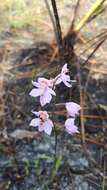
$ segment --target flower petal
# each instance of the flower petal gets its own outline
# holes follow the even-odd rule
[[[44,100],[44,96],[42,96],[44,95],[40,96],[40,102],[41,106],[44,106],[45,104]]]
[[[55,84],[56,85],[60,84],[62,81],[61,75],[56,81]]]
[[[40,119],[38,118],[34,119],[32,119],[30,123],[30,126],[32,126],[36,127],[40,125]]]
[[[66,86],[70,88],[71,86],[72,88],[72,85],[66,81],[63,81],[63,82]]]
[[[48,120],[44,122],[44,132],[49,135],[51,135],[53,124],[53,123],[49,118]]]
[[[46,83],[48,87],[49,86],[50,86],[51,81],[48,79],[41,77],[39,77],[38,80],[39,83]]]
[[[44,131],[44,121],[42,125],[39,125],[38,129],[40,133],[41,132]]]
[[[65,122],[65,126],[67,127],[68,126],[74,126],[74,124],[75,118],[68,118]]]
[[[39,77],[38,80],[39,83],[45,81],[46,81],[48,80],[42,77]]]
[[[79,110],[81,109],[80,105],[77,104],[73,102],[68,102],[65,104],[66,110],[67,108],[68,115],[74,117],[79,114]]]
[[[43,95],[43,89],[37,89],[35,88],[31,90],[30,95],[33,97],[37,97],[41,95],[42,93]]]
[[[46,103],[50,103],[50,102],[52,98],[52,96],[49,92],[45,92],[47,93],[44,93],[44,100]]]
[[[54,90],[50,89],[52,88],[47,87],[48,92],[53,95],[56,96],[56,92],[55,94]]]
[[[62,74],[61,76],[63,81],[67,81],[70,82],[71,80],[70,81],[70,76],[65,74]]]
[[[44,93],[44,95],[40,96],[40,100],[41,106],[43,106],[47,103],[51,103],[50,102],[52,98],[52,95],[50,94],[48,90],[47,89]]]
[[[40,88],[40,84],[38,82],[32,81],[32,83],[35,87]]]
[[[67,64],[64,64],[63,68],[62,66],[62,70],[61,73],[66,73],[68,69],[67,68]]]
[[[31,111],[32,113],[39,117],[39,112],[33,111]]]
[[[72,118],[70,118],[66,120],[65,123],[66,131],[70,134],[79,133],[78,128],[79,127],[75,126],[74,121],[76,119]]]
[[[70,81],[70,76],[63,73],[62,73],[61,77],[64,84],[68,87],[72,87],[71,83],[70,85],[71,79]]]

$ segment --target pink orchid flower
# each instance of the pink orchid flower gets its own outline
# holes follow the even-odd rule
[[[30,126],[38,127],[38,129],[41,133],[43,130],[46,134],[51,135],[52,130],[53,126],[53,122],[49,119],[49,115],[48,115],[47,111],[42,111],[36,112],[32,111],[32,113],[33,113],[39,118],[32,119],[30,123]]]
[[[79,133],[78,128],[74,123],[75,119],[73,118],[68,118],[65,122],[65,126],[66,130],[68,133],[73,135],[75,133]]]
[[[65,64],[62,68],[61,73],[56,77],[56,81],[55,84],[57,85],[61,83],[62,81],[67,87],[71,87],[73,86],[69,83],[71,83],[70,76],[67,74],[69,71],[67,67],[67,64]]]
[[[43,106],[47,103],[51,103],[50,102],[52,98],[52,95],[56,96],[54,95],[56,95],[54,91],[53,89],[52,91],[53,81],[54,80],[50,80],[43,78],[38,78],[38,82],[36,82],[32,81],[32,84],[37,88],[33,88],[30,93],[31,96],[36,97],[40,96],[40,102],[41,106]]]
[[[80,105],[77,104],[73,102],[67,102],[65,105],[68,115],[69,116],[76,117],[74,116],[78,115],[81,108]]]

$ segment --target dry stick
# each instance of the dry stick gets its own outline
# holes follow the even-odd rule
[[[84,64],[88,62],[88,61],[94,54],[98,49],[104,42],[106,39],[105,37],[104,40],[103,38],[92,52],[84,63]],[[88,94],[86,92],[89,80],[91,74],[91,70],[90,70],[87,80],[85,84],[84,90],[84,94]],[[103,122],[103,119],[102,120]]]
[[[104,42],[106,39],[105,38],[100,41],[102,42],[99,42],[99,43],[92,52],[87,59],[83,64],[85,64],[87,61],[88,63],[88,61],[98,49]],[[84,91],[86,92],[88,85],[89,79],[91,75],[91,69],[90,70],[85,84]],[[90,67],[91,68],[92,68],[92,62]]]
[[[84,149],[86,150],[85,136],[85,132],[84,119],[84,104],[83,91],[81,84],[81,79],[79,76],[80,90],[80,100],[81,110],[80,114],[81,120],[81,126],[82,140]]]
[[[81,115],[81,125],[82,129],[81,127],[82,136],[83,146],[86,151],[85,135],[84,120],[84,114],[83,105],[84,107],[83,93],[81,83],[81,78],[79,73],[79,78],[80,92],[80,96],[81,110],[80,117]],[[93,55],[96,51],[101,45],[105,40],[105,37],[97,46],[89,56],[85,62],[82,64],[86,64],[88,61]]]
[[[86,137],[85,136],[85,141],[88,143],[99,145],[99,146],[104,147],[105,145],[103,143],[93,139]],[[76,136],[79,137],[81,140],[81,136],[79,135]]]
[[[81,108],[80,117],[81,121],[80,119],[81,125],[81,129],[82,137],[82,141],[83,147],[85,151],[87,150],[85,140],[85,133],[84,118],[84,105],[83,92],[81,79],[80,70],[79,60],[76,64],[78,74],[78,78],[80,89],[80,104]]]
[[[81,83],[80,68],[79,63],[77,63],[78,77],[80,88],[80,99],[81,111],[80,115],[81,119],[81,125],[82,139],[84,149],[87,150],[86,147],[85,138],[85,134],[84,119],[84,107],[83,109],[84,105],[83,91]],[[97,46],[94,50],[90,55],[86,61],[83,63],[86,64],[91,57],[92,57],[95,52],[105,40],[104,38]]]
[[[59,45],[59,40],[57,31],[57,27],[56,26],[54,17],[52,13],[49,5],[48,0],[45,0],[46,7],[48,11],[50,17],[53,27],[55,36],[57,43],[58,47]]]
[[[80,56],[83,55],[84,53],[87,52],[87,50],[89,50],[91,48],[96,45],[99,44],[99,41],[101,41],[101,39],[107,36],[107,30],[104,32],[100,34],[99,34],[96,37],[94,37],[87,41],[86,43],[83,44],[86,46],[85,50],[83,50],[78,56]],[[94,39],[97,39],[97,41],[94,41]],[[91,44],[89,44],[90,42],[93,42]],[[98,37],[100,37],[100,39]],[[88,43],[89,45],[87,45]],[[98,38],[98,39],[97,38]]]
[[[64,55],[63,57],[64,53],[64,50],[62,37],[62,33],[61,28],[60,21],[57,8],[56,1],[57,0],[51,0],[52,7],[53,9],[54,19],[56,24],[57,34],[57,41],[58,39],[57,44],[59,49],[60,61],[61,66],[62,65],[64,61]]]
[[[102,39],[92,52],[88,57],[82,64],[83,65],[85,65],[94,54],[97,50],[102,44],[106,39],[105,37],[107,37],[107,36],[104,36],[104,39]]]
[[[68,31],[68,33],[72,31],[74,27],[76,19],[77,19],[78,10],[80,6],[80,1],[82,0],[78,0],[75,7],[74,12],[73,19],[70,27]]]
[[[88,92],[86,94],[89,99],[90,99],[90,103],[91,101],[93,105],[97,108],[98,107],[95,102],[93,98],[93,96],[92,98]],[[105,119],[97,109],[97,111],[102,121],[104,122],[104,118]]]

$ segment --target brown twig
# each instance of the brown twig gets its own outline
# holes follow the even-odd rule
[[[64,59],[63,54],[64,56],[64,50],[62,37],[62,33],[61,28],[60,21],[57,8],[56,1],[57,0],[51,0],[52,7],[53,9],[53,13],[56,26],[57,38],[57,43],[59,51],[60,59],[60,63],[62,66]]]
[[[78,10],[80,6],[80,1],[82,0],[78,0],[75,6],[73,18],[71,25],[69,28],[68,33],[71,33],[73,31],[75,22],[77,18]]]
[[[89,60],[95,53],[98,49],[104,42],[106,40],[107,36],[103,36],[105,37],[99,42],[95,48],[88,57],[82,64],[83,65],[85,65]]]

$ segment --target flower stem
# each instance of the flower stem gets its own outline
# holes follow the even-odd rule
[[[56,160],[57,156],[57,133],[55,123],[54,124],[54,132],[55,140],[54,153],[54,162]],[[54,118],[55,115],[55,98],[53,98],[53,107],[52,114]]]
[[[57,158],[57,132],[54,124],[54,128],[55,140],[55,144],[54,151],[55,149],[54,160],[58,159]]]

